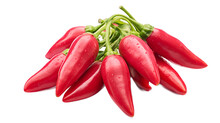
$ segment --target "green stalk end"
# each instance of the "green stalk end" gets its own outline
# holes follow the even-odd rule
[[[67,55],[69,51],[69,49],[65,49],[62,53],[65,55]]]

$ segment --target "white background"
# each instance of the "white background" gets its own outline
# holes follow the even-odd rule
[[[2,0],[0,3],[0,50],[1,54],[0,67],[0,123],[7,123],[17,122],[28,123],[39,123],[60,122],[64,123],[89,122],[103,123],[124,122],[129,123],[133,122],[164,123],[177,123],[202,122],[219,123],[220,105],[219,99],[220,95],[219,64],[220,60],[219,56],[220,50],[219,46],[220,38],[220,22],[219,15],[220,9],[218,0],[185,0],[181,1],[171,0],[142,0],[144,1],[134,0],[130,1],[126,0],[72,0],[68,1],[48,0],[39,0],[34,2],[29,0]],[[152,86],[151,92],[140,91],[132,81],[131,85],[135,110],[135,116],[131,118],[125,115],[112,101],[105,88],[96,95],[88,99],[70,103],[63,103],[61,99],[56,97],[54,88],[45,91],[34,93],[24,93],[23,87],[27,79],[41,68],[48,60],[44,57],[47,51],[53,43],[59,39],[69,28],[80,25],[97,25],[98,18],[105,18],[117,13],[123,13],[118,8],[119,5],[124,5],[135,17],[139,22],[152,24],[154,26],[162,29],[181,40],[185,45],[201,58],[209,65],[207,68],[198,70],[180,67],[176,65],[171,64],[179,73],[185,82],[188,90],[187,94],[183,96],[172,93],[166,90],[161,86]]]

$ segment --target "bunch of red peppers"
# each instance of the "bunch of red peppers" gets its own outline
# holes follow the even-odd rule
[[[161,84],[163,86],[167,89],[177,94],[184,95],[187,91],[186,85],[178,73],[171,66],[166,60],[179,65],[190,68],[199,69],[207,67],[206,63],[190,51],[181,41],[162,30],[154,27],[148,24],[142,24],[136,21],[134,18],[124,7],[120,6],[120,9],[124,11],[128,16],[120,14],[116,14],[104,20],[99,19],[99,26],[80,26],[69,29],[50,49],[46,54],[46,58],[51,59],[44,67],[31,77],[29,78],[24,87],[24,92],[34,92],[44,90],[56,86],[56,96],[58,97],[65,93],[63,97],[63,102],[70,102],[84,99],[92,96],[97,93],[105,86],[109,94],[112,99],[124,113],[131,117],[134,116],[134,109],[131,90],[130,76],[141,90],[151,91],[150,82],[155,85]]]

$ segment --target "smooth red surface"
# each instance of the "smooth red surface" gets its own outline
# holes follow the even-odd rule
[[[94,62],[99,50],[99,46],[98,42],[94,36],[90,34],[86,33],[83,34],[77,37],[71,45],[69,51],[65,60],[61,67],[60,72],[59,70],[58,78],[56,86],[56,96],[60,96],[64,91],[79,79],[81,75],[85,72],[90,65]]]
[[[158,54],[173,62],[182,66],[188,67],[191,68],[197,68],[197,69],[206,67],[207,65],[207,64],[194,54],[179,40],[176,38],[168,34],[164,31],[160,29],[155,28],[151,35],[146,39],[147,42],[151,49]]]
[[[46,65],[31,77],[28,79],[24,87],[24,91],[27,92],[34,92],[50,88],[55,86],[56,84],[59,69],[66,56],[62,53],[58,53],[60,54],[55,55]]]
[[[121,41],[119,45],[119,49],[120,53],[129,65],[132,67],[146,79],[151,82],[155,85],[158,85],[160,80],[159,75],[159,74],[156,62],[154,55],[152,51],[147,44],[142,39],[138,37],[133,35],[129,35],[129,36],[124,37]]]
[[[101,72],[103,80],[103,81],[108,92],[112,99],[125,114],[132,117],[134,114],[134,109],[131,91],[130,78],[129,71],[128,67],[126,63],[122,57],[118,55],[109,55],[103,60],[101,68]]]
[[[161,80],[160,83],[162,85],[169,90],[175,93],[183,95],[186,94],[187,90],[186,86],[184,82],[176,71],[164,60],[159,56],[157,55],[155,55],[157,62],[159,70]]]
[[[151,90],[151,86],[149,85],[149,81],[143,78],[135,69],[130,66],[129,67],[130,75],[133,79],[137,86],[142,90],[150,91]]]
[[[70,102],[84,99],[92,96],[99,92],[102,88],[103,88],[104,84],[102,80],[101,73],[101,66],[102,62],[98,61],[97,61],[95,62],[94,62],[78,81],[70,87],[64,95],[63,100],[63,102]]]
[[[77,26],[79,27],[74,27],[68,30],[54,45],[50,48],[45,57],[49,59],[53,57],[54,55],[59,53],[70,47],[71,43],[73,42],[75,38],[84,33],[85,33],[85,27],[83,26]]]

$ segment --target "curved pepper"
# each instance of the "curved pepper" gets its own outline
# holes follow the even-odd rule
[[[138,37],[133,35],[129,35],[129,36],[124,37],[121,41],[119,45],[119,49],[120,53],[129,65],[132,67],[146,79],[151,82],[155,85],[158,85],[160,80],[159,75],[159,74],[156,62],[154,55],[152,51],[148,46],[142,39]]]
[[[159,56],[155,54],[155,55],[157,62],[159,70],[160,76],[160,84],[169,90],[175,93],[183,95],[186,94],[187,90],[186,86],[184,82],[176,71],[164,60]]]
[[[63,102],[70,102],[84,99],[92,96],[99,92],[102,88],[103,88],[104,84],[102,80],[101,73],[101,63],[103,62],[97,61],[95,62],[94,62],[77,82],[70,87],[64,95],[63,100]]]
[[[75,38],[84,33],[85,33],[85,26],[77,26],[79,27],[74,27],[70,29],[55,43],[49,50],[45,56],[45,57],[49,59],[53,57],[56,53],[57,54],[70,47],[71,43],[73,42]]]
[[[59,97],[63,92],[80,78],[80,77],[95,60],[99,50],[99,46],[98,42],[94,36],[90,34],[86,33],[83,34],[77,37],[71,45],[69,51],[65,60],[63,64],[62,64],[58,74],[58,78],[56,86],[56,96]]]
[[[150,91],[151,90],[151,86],[149,85],[149,81],[143,78],[135,69],[130,66],[129,67],[130,74],[137,86],[142,90]]]
[[[112,99],[124,113],[131,117],[134,116],[134,109],[131,91],[130,78],[129,71],[128,67],[126,63],[122,57],[118,55],[110,55],[106,57],[105,58],[102,63],[101,69],[101,73],[103,80],[104,83],[108,92]]]
[[[56,83],[58,76],[58,72],[60,67],[66,56],[62,53],[60,53],[56,55],[41,69],[31,77],[28,79],[24,87],[24,91],[27,92],[34,92],[39,91],[53,87],[57,84]]]
[[[207,66],[207,64],[194,54],[179,40],[172,36],[168,34],[164,31],[160,29],[156,28],[155,27],[153,31],[151,34],[146,40],[149,46],[153,51],[171,61],[182,66],[199,69],[199,68],[203,68]]]

